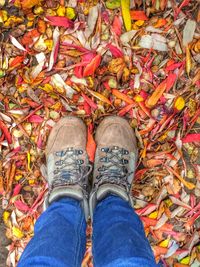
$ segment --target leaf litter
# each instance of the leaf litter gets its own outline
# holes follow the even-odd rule
[[[132,191],[135,202],[135,209],[144,224],[146,234],[151,244],[156,260],[164,266],[187,267],[200,265],[200,204],[200,158],[199,154],[200,134],[200,72],[199,67],[200,59],[199,2],[187,0],[123,0],[109,0],[105,1],[89,0],[50,1],[32,0],[0,0],[0,148],[1,152],[0,173],[0,192],[2,200],[3,220],[6,226],[6,235],[11,241],[8,250],[7,266],[16,266],[20,256],[33,234],[34,224],[41,213],[44,196],[47,191],[44,149],[50,130],[61,117],[71,114],[81,117],[88,126],[88,139],[87,148],[90,160],[94,160],[95,143],[94,138],[95,128],[104,116],[116,114],[127,118],[137,135],[140,155]],[[93,266],[91,251],[91,225],[87,230],[88,239],[86,252],[82,266]]]

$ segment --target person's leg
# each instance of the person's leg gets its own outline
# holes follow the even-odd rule
[[[62,198],[57,201],[52,203],[50,207],[41,215],[35,225],[35,235],[26,247],[22,255],[18,264],[18,267],[25,267],[29,266],[40,267],[48,266],[71,267],[80,267],[85,252],[86,236],[86,224],[84,212],[80,205],[80,202],[71,198]]]
[[[93,219],[93,248],[94,266],[97,267],[130,267],[128,266],[152,267],[156,266],[152,250],[148,241],[145,235],[142,223],[138,216],[128,202],[119,197],[110,195],[98,203],[95,209]]]
[[[95,138],[97,146],[95,158],[93,181],[93,187],[89,200],[90,212],[93,223],[93,245],[94,267],[122,267],[135,266],[152,267],[156,265],[149,243],[145,236],[142,223],[132,208],[133,202],[130,195],[137,159],[137,144],[134,132],[127,121],[117,116],[111,116],[104,119],[98,127]]]
[[[41,216],[36,223],[35,228],[35,235],[28,245],[21,257],[19,264],[20,267],[26,266],[43,267],[41,266],[78,267],[81,265],[81,261],[83,257],[85,246],[85,235],[86,221],[88,214],[88,176],[91,170],[86,149],[87,132],[86,127],[82,120],[75,117],[65,117],[56,123],[51,132],[46,146],[47,174],[47,179],[49,188],[47,197],[45,199],[45,206],[47,209]]]

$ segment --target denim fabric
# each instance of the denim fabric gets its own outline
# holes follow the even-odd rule
[[[149,243],[145,235],[143,225],[141,221],[128,202],[126,202],[120,198],[115,196],[109,196],[103,200],[98,204],[94,213],[93,230],[93,247],[94,267],[127,267],[131,266],[152,267],[156,266],[153,254]]]
[[[94,267],[133,267],[137,266],[146,267],[152,267],[156,266],[152,252],[148,241],[145,236],[143,226],[139,218],[127,202],[116,196],[109,196],[98,204],[94,212],[93,233],[93,245]],[[18,267],[44,267],[48,266],[55,267],[80,267],[83,256],[84,256],[86,237],[85,233],[86,229],[86,223],[84,217],[83,211],[78,201],[68,198],[63,198],[52,204],[39,218],[35,225],[35,235],[24,250],[19,262]]]
[[[55,267],[73,267],[80,266],[84,255],[86,243],[86,224],[85,217],[79,202],[70,198],[63,198],[58,201],[53,203],[40,217],[35,224],[34,236],[26,247],[22,255],[18,264],[18,267]]]

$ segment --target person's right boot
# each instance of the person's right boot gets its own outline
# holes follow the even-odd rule
[[[133,205],[131,195],[130,197],[130,192],[136,166],[137,156],[137,147],[135,135],[133,130],[125,119],[115,116],[111,116],[104,119],[100,124],[97,129],[95,138],[97,146],[96,150],[95,159],[93,179],[93,187],[92,191],[90,195],[89,205],[90,209],[90,213],[91,219],[93,216],[93,212],[97,203],[104,198],[109,194],[118,196]]]

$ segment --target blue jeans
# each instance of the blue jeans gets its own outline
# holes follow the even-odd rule
[[[94,212],[93,229],[93,255],[95,267],[132,267],[136,266],[145,267],[152,267],[157,266],[155,262],[153,254],[148,241],[145,235],[142,223],[137,215],[127,202],[116,196],[108,196],[98,204]],[[49,266],[54,267],[80,267],[85,252],[86,236],[86,223],[83,211],[78,201],[70,198],[62,198],[51,205],[39,218],[35,225],[35,235],[26,247],[18,263],[18,267],[44,267]]]

